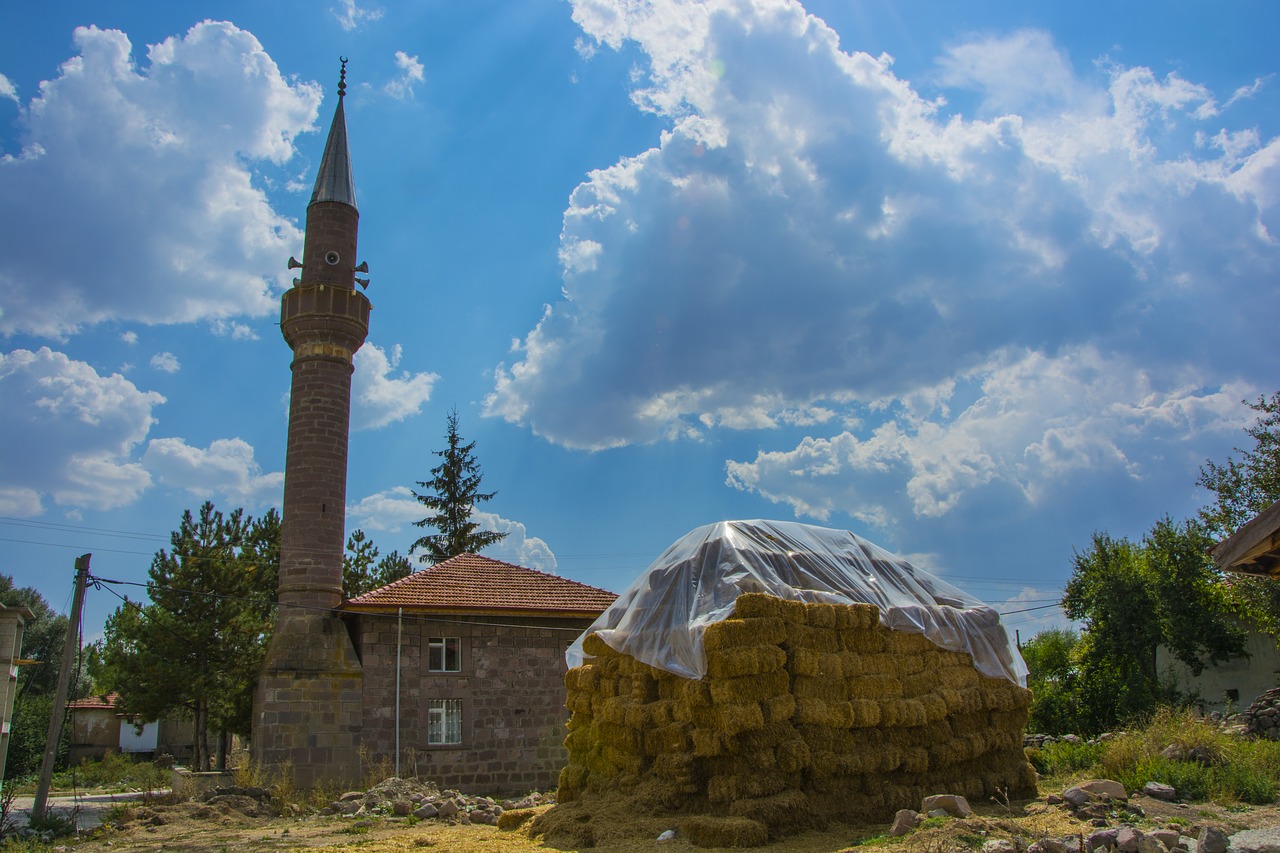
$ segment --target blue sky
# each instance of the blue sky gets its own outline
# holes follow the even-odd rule
[[[1277,390],[1274,320],[1280,307],[1280,115],[1275,4],[809,2],[313,2],[156,4],[123,0],[0,7],[0,507],[0,569],[65,608],[76,554],[92,551],[95,576],[138,582],[184,511],[205,501],[258,514],[280,503],[290,367],[277,316],[335,99],[339,55],[349,56],[347,112],[361,220],[360,255],[371,267],[372,333],[356,360],[347,517],[384,551],[408,549],[422,511],[406,490],[427,477],[453,407],[497,497],[483,506],[482,523],[511,535],[488,554],[617,591],[689,529],[724,518],[780,518],[851,529],[1007,611],[1052,602],[1093,530],[1137,536],[1165,513],[1185,518],[1207,500],[1194,484],[1198,466],[1239,444],[1250,413],[1239,401]],[[94,589],[86,602],[86,635],[96,633],[118,599]],[[1062,620],[1052,608],[1009,617],[1024,637]]]

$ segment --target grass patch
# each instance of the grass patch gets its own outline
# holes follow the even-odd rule
[[[1069,774],[1089,769],[1098,765],[1106,748],[1106,743],[1072,743],[1062,741],[1045,744],[1042,748],[1027,748],[1025,752],[1029,761],[1038,772],[1046,776],[1055,776]]]
[[[1241,803],[1262,805],[1274,802],[1280,793],[1280,742],[1241,739],[1223,732],[1213,723],[1191,710],[1163,708],[1143,724],[1106,741],[1093,744],[1050,743],[1040,749],[1028,748],[1028,759],[1043,777],[1042,788],[1064,787],[1083,776],[1105,777],[1118,781],[1131,791],[1141,790],[1147,782],[1156,781],[1173,786],[1182,800],[1209,801],[1225,806]],[[1164,754],[1172,746],[1176,755],[1196,756],[1198,760],[1181,760]]]

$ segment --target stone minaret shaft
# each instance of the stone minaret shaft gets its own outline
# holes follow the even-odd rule
[[[307,214],[302,275],[282,299],[281,330],[294,353],[285,484],[279,601],[282,610],[289,606],[332,608],[341,602],[352,358],[367,336],[370,302],[355,289],[354,273],[359,215],[355,203],[346,136],[343,102],[341,94]]]
[[[345,125],[345,59],[339,98],[307,214],[301,275],[282,297],[281,330],[293,353],[277,619],[264,667],[255,692],[251,742],[255,759],[266,769],[291,768],[296,785],[352,780],[358,776],[362,678],[361,668],[345,626],[333,609],[341,602],[351,385],[353,357],[366,338],[371,304],[355,287],[358,218]]]

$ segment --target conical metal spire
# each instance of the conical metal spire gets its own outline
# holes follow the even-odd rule
[[[356,208],[356,196],[348,145],[345,119],[344,100],[346,86],[345,77],[346,57],[341,57],[342,65],[338,93],[339,98],[311,199],[310,204],[321,202],[340,202]]]

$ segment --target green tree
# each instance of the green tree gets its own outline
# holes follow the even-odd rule
[[[225,516],[206,501],[196,518],[187,510],[170,539],[171,549],[158,551],[151,564],[147,604],[127,601],[107,620],[101,656],[103,688],[119,692],[124,712],[152,720],[185,712],[193,722],[195,742],[194,766],[202,771],[210,767],[209,729],[247,733],[253,685],[269,640],[278,570],[279,516],[273,511],[255,522],[238,509]]]
[[[505,533],[480,530],[472,515],[476,504],[491,500],[497,492],[480,493],[482,474],[474,454],[475,442],[464,443],[458,432],[458,414],[454,409],[447,417],[446,449],[432,452],[441,458],[441,463],[430,470],[431,479],[416,483],[424,492],[413,492],[415,498],[434,513],[414,523],[418,527],[433,528],[439,532],[423,536],[410,545],[410,555],[421,549],[420,562],[433,564],[463,553],[474,553],[505,538]]]
[[[31,611],[32,619],[25,621],[21,657],[36,662],[19,667],[4,778],[9,779],[21,778],[37,771],[42,761],[69,619],[53,611],[39,591],[32,587],[16,587],[11,576],[0,575],[0,603],[7,607],[25,607]],[[87,693],[87,679],[82,677],[72,682],[70,697],[80,697]],[[65,729],[58,751],[59,761],[65,760],[68,742]]]
[[[343,563],[343,598],[353,598],[407,576],[413,571],[409,560],[394,551],[378,560],[379,550],[361,529],[355,529],[348,538]]]
[[[1095,532],[1090,548],[1075,555],[1072,575],[1061,603],[1065,613],[1085,626],[1072,655],[1078,671],[1075,693],[1081,734],[1101,731],[1153,710],[1159,704],[1177,701],[1176,687],[1156,670],[1156,650],[1161,644],[1196,673],[1208,664],[1244,653],[1244,634],[1233,621],[1214,568],[1207,555],[1208,537],[1203,526],[1193,521],[1178,525],[1165,517],[1137,543]]]
[[[1027,685],[1032,694],[1027,730],[1031,732],[1056,735],[1076,732],[1083,729],[1078,723],[1078,680],[1074,653],[1080,639],[1076,632],[1068,629],[1051,629],[1038,634],[1022,646],[1020,651],[1028,669]]]
[[[1254,442],[1253,447],[1245,449],[1236,448],[1239,458],[1229,457],[1220,465],[1210,460],[1205,462],[1196,483],[1214,493],[1213,503],[1201,510],[1200,515],[1210,535],[1219,540],[1228,537],[1247,521],[1280,498],[1280,391],[1268,397],[1260,396],[1256,402],[1241,401],[1259,415],[1255,423],[1244,430]]]
[[[1206,460],[1196,483],[1213,493],[1213,502],[1200,511],[1200,518],[1215,539],[1224,540],[1245,523],[1280,498],[1280,391],[1268,397],[1260,396],[1256,402],[1241,401],[1259,416],[1244,432],[1254,441],[1252,447],[1235,449],[1240,458],[1229,457],[1222,465]],[[1226,586],[1226,594],[1231,608],[1243,619],[1280,641],[1280,584],[1272,580],[1233,575]]]

